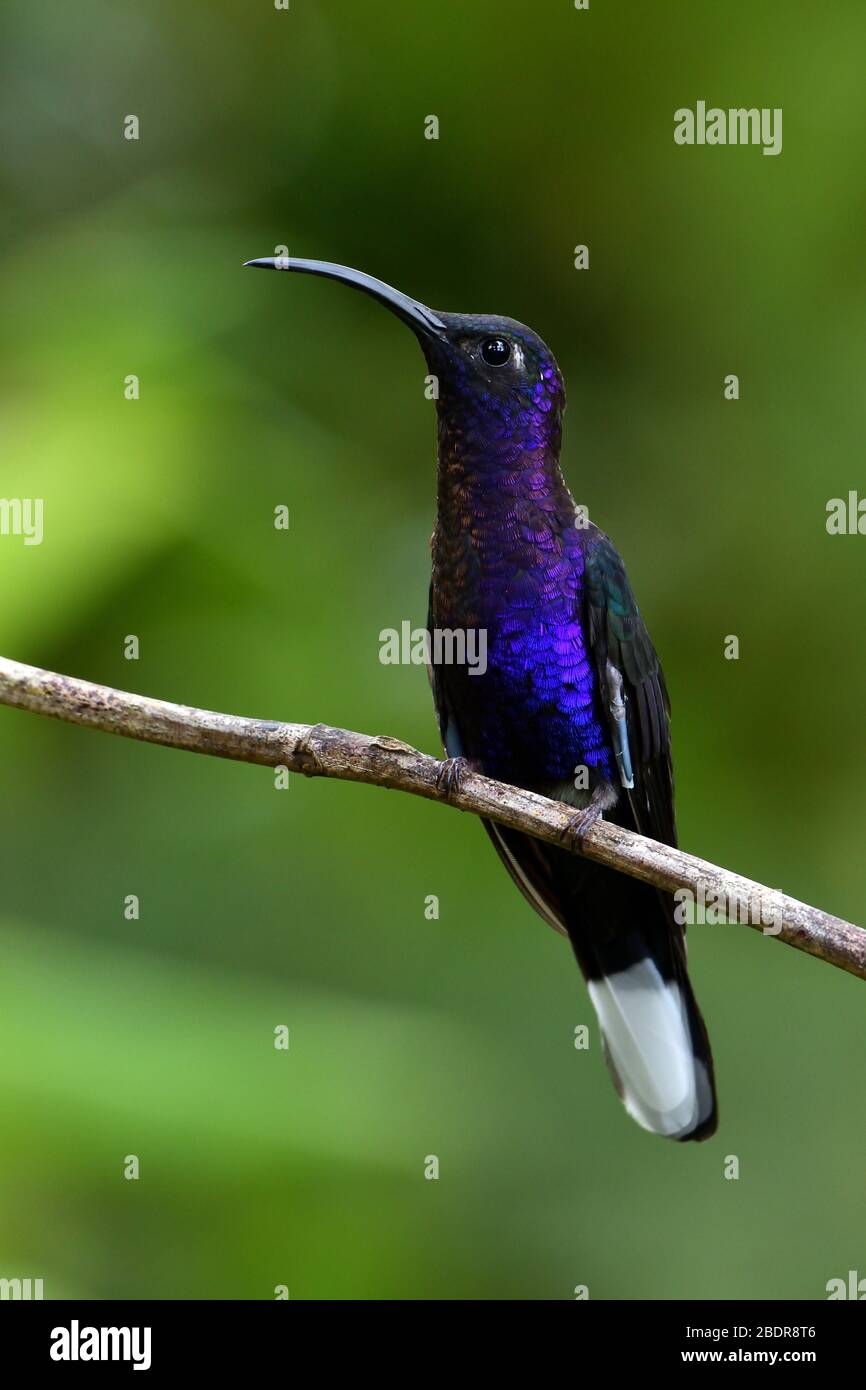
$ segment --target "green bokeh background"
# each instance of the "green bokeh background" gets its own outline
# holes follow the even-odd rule
[[[826,500],[866,486],[864,465],[866,18],[862,3],[672,3],[574,8],[569,0],[440,0],[435,4],[220,0],[178,6],[168,0],[11,0],[2,13],[2,495],[45,498],[45,543],[0,537],[0,651],[13,658],[193,705],[392,734],[438,749],[424,671],[378,663],[379,629],[424,621],[434,494],[433,416],[412,337],[366,298],[321,281],[242,273],[241,261],[275,249],[358,265],[440,308],[507,313],[534,326],[557,352],[569,389],[563,466],[575,492],[623,552],[671,685],[681,841],[684,847],[851,919],[864,921],[866,538],[826,534]],[[692,929],[691,969],[715,1045],[723,1122],[706,1146],[667,1145],[640,1132],[620,1111],[597,1049],[575,1052],[572,1031],[592,1014],[567,946],[530,913],[471,820],[429,804],[367,788],[298,779],[278,793],[268,771],[150,747],[0,711],[0,1029],[0,1276],[44,1277],[46,1297],[268,1298],[284,1283],[294,1298],[569,1298],[584,1283],[593,1298],[823,1298],[827,1279],[866,1268],[863,984],[741,926]],[[784,152],[674,145],[673,110],[697,102],[784,108]],[[575,244],[590,245],[590,271],[573,270]],[[141,920],[123,919],[127,893],[141,895]],[[741,400],[723,400],[727,373],[740,375]],[[140,1181],[123,1180],[123,1158],[140,1156]],[[279,1023],[292,1030],[288,1054],[272,1048]],[[292,512],[288,534],[271,525],[278,503]],[[140,375],[140,400],[123,399],[126,374]],[[725,635],[739,635],[740,660],[723,660]],[[128,113],[142,122],[138,143],[121,136]],[[440,1181],[424,1180],[425,1155],[439,1156]],[[128,633],[140,636],[140,660],[123,659]],[[440,117],[440,140],[423,139],[426,115]],[[425,920],[426,895],[440,897],[440,920]],[[739,1157],[739,1181],[724,1179],[725,1156]]]

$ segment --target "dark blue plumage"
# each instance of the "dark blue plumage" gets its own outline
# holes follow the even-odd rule
[[[255,263],[328,276],[354,284],[387,305],[416,332],[437,387],[439,469],[429,617],[430,630],[469,631],[486,637],[486,668],[441,663],[430,669],[434,698],[448,760],[445,776],[457,777],[464,760],[490,776],[564,800],[574,807],[572,846],[600,815],[666,843],[676,843],[667,695],[659,662],[631,591],[621,559],[609,539],[577,510],[559,468],[564,386],[554,357],[534,332],[510,319],[434,312],[378,281],[348,268],[295,260]],[[488,823],[487,831],[514,881],[538,913],[571,941],[598,1016],[607,1059],[626,1108],[643,1127],[676,1139],[705,1139],[717,1126],[710,1044],[686,974],[684,932],[674,917],[672,897],[570,852]]]
[[[533,334],[512,320],[440,315],[453,324],[449,338],[426,344],[428,360],[439,381],[439,471],[437,523],[434,534],[430,616],[432,627],[481,628],[487,633],[488,673],[484,677],[449,675],[456,713],[475,757],[491,775],[512,781],[573,779],[577,763],[611,779],[616,759],[605,719],[582,610],[586,587],[585,533],[576,526],[577,510],[560,474],[558,460],[564,392],[556,364]],[[478,355],[484,340],[497,337],[511,344],[511,360],[501,368],[487,368]],[[475,355],[464,345],[475,340]]]

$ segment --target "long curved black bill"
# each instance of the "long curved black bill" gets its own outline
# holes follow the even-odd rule
[[[366,293],[391,310],[394,314],[415,331],[426,336],[440,336],[445,332],[446,324],[429,308],[376,278],[353,268],[327,262],[286,257],[267,257],[246,262],[245,267],[301,272],[332,279],[352,286]]]

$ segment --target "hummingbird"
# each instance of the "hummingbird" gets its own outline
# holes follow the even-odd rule
[[[429,666],[433,696],[444,752],[441,783],[451,794],[467,768],[569,804],[571,814],[561,845],[551,845],[486,820],[483,825],[511,878],[540,917],[570,941],[597,1016],[604,1056],[627,1113],[645,1130],[680,1141],[708,1139],[718,1124],[710,1041],[687,974],[685,938],[671,895],[579,855],[580,845],[599,817],[670,845],[676,845],[669,697],[661,667],[619,554],[608,536],[577,506],[560,469],[565,382],[552,352],[533,329],[505,316],[436,311],[358,269],[316,260],[276,257],[252,260],[248,266],[322,276],[366,292],[411,329],[421,346],[434,390],[438,427],[437,515],[433,537],[428,632],[483,633],[487,653],[484,671],[445,659]]]

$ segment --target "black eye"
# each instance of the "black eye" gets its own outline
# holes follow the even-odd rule
[[[481,348],[481,357],[486,364],[492,366],[500,366],[505,364],[511,356],[511,345],[507,339],[500,337],[492,337],[483,341]]]

